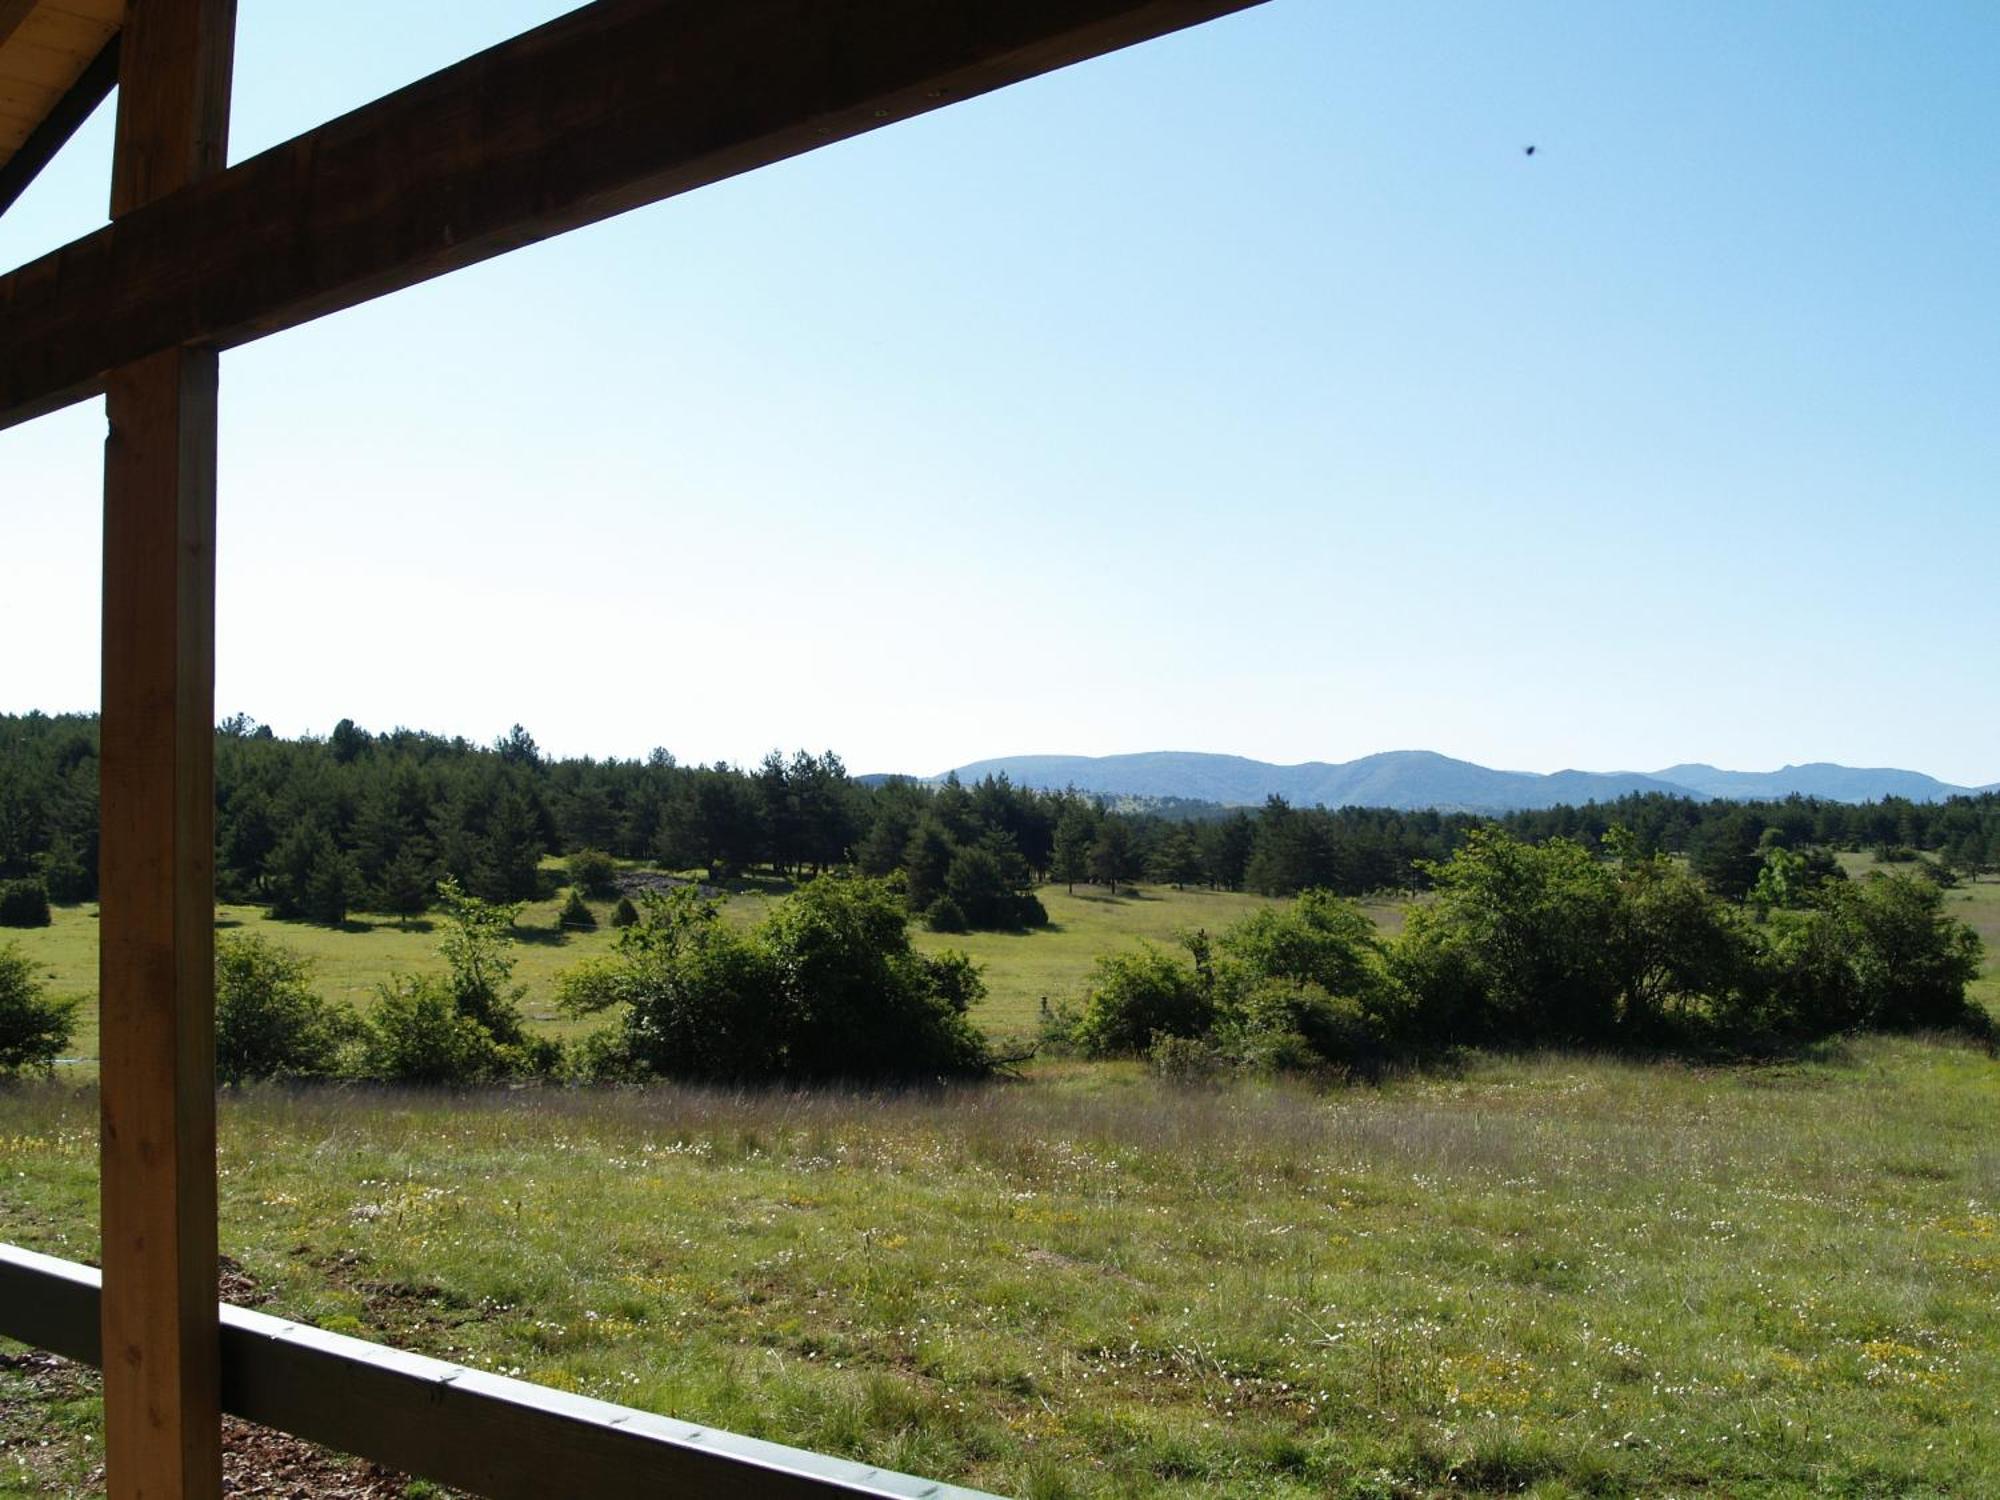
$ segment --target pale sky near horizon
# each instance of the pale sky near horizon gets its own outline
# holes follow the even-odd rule
[[[1509,769],[1652,769],[1690,759],[1755,770],[1808,759],[1911,767],[1966,785],[2000,780],[2000,92],[2000,5],[1789,0],[1729,3],[1273,3],[625,216],[224,356],[218,709],[321,734],[341,717],[490,739],[518,720],[555,753],[753,760],[770,747],[833,747],[854,770],[932,772],[989,755],[1198,749],[1290,762],[1422,747]],[[95,705],[100,402],[0,433],[0,711]],[[232,158],[240,159],[568,7],[522,0],[314,7],[242,0]],[[103,222],[109,107],[0,223],[0,266],[39,255]]]

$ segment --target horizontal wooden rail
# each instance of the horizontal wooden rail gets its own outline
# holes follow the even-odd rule
[[[543,1500],[550,1495],[629,1496],[739,1496],[751,1500],[852,1496],[898,1497],[902,1500],[991,1500],[973,1491],[720,1431],[398,1350],[223,1303],[221,1334],[222,1402],[226,1412],[424,1478],[498,1500]],[[0,1244],[0,1335],[91,1365],[100,1365],[99,1273],[91,1267]]]

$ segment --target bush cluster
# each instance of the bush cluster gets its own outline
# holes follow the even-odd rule
[[[992,834],[978,842],[959,842],[938,818],[926,817],[902,846],[900,869],[891,862],[879,866],[901,890],[911,914],[921,917],[931,931],[956,934],[977,930],[1015,931],[1048,925],[1047,909],[1033,891],[1034,873],[1007,835]],[[861,868],[868,873],[875,867],[865,858]]]
[[[0,926],[20,928],[51,926],[52,916],[48,890],[41,879],[23,879],[0,882]]]
[[[1856,1030],[1957,1029],[1984,1035],[1991,1023],[1966,997],[1982,953],[1977,935],[1945,912],[1939,886],[1914,873],[1804,881],[1784,849],[1769,850],[1773,881],[1795,904],[1738,906],[1717,897],[1681,864],[1641,852],[1614,831],[1603,855],[1560,837],[1535,846],[1487,829],[1429,869],[1436,899],[1412,909],[1401,935],[1384,943],[1357,907],[1323,892],[1307,892],[1288,907],[1260,912],[1212,940],[1202,932],[1183,938],[1183,955],[1147,945],[1102,959],[1071,1038],[1090,1055],[1146,1054],[1175,1077],[1200,1071],[1192,1043],[1239,1064],[1269,1067],[1326,1066],[1365,1070],[1465,1047],[1591,1046],[1747,1055]]]
[[[352,1078],[413,1085],[463,1086],[525,1076],[554,1077],[566,1063],[560,1043],[527,1035],[518,1009],[523,987],[512,984],[511,928],[520,908],[478,900],[448,881],[440,885],[437,899],[446,919],[440,951],[447,969],[443,975],[398,974],[380,986],[373,1014],[362,1019],[351,1007],[322,999],[311,989],[311,961],[256,936],[225,935],[217,944],[217,1074],[230,1085],[260,1079]]]
[[[48,1072],[71,1038],[79,1001],[73,998],[50,998],[27,957],[12,943],[0,945],[0,1078],[25,1072]]]
[[[614,955],[565,974],[559,996],[571,1013],[623,1012],[617,1047],[595,1058],[601,1070],[726,1081],[901,1078],[974,1075],[989,1069],[988,1054],[966,1011],[984,991],[976,969],[962,954],[922,955],[911,946],[904,905],[883,882],[823,875],[775,906],[762,922],[746,931],[722,921],[718,904],[694,885],[644,896],[641,922],[622,930]]]
[[[256,1079],[309,1079],[336,1076],[350,1069],[350,1053],[367,1032],[353,1008],[323,999],[312,988],[313,965],[308,958],[254,935],[223,934],[216,942],[216,1072],[219,1083],[233,1085]]]
[[[585,848],[570,855],[566,862],[567,872],[572,886],[583,895],[594,899],[609,900],[620,896],[616,861],[601,849]]]

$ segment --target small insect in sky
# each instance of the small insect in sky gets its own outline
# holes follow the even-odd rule
[[[1536,154],[1537,147],[1533,143],[1524,148],[1524,155],[1531,157]]]

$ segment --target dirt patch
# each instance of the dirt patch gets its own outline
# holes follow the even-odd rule
[[[443,1337],[462,1325],[486,1321],[499,1314],[500,1309],[471,1303],[437,1286],[370,1277],[368,1257],[351,1250],[328,1255],[312,1255],[304,1246],[292,1252],[300,1255],[332,1285],[359,1296],[363,1304],[362,1321],[392,1344],[421,1352],[449,1355],[459,1351]]]
[[[237,1306],[255,1308],[270,1301],[270,1293],[261,1288],[255,1280],[238,1261],[226,1254],[219,1258],[218,1292],[220,1300]]]
[[[407,1494],[410,1478],[368,1462],[339,1455],[289,1435],[225,1417],[222,1436],[225,1495],[282,1497],[286,1500],[398,1500]]]
[[[409,1477],[360,1459],[338,1454],[296,1437],[227,1416],[221,1432],[224,1495],[273,1497],[277,1500],[402,1500],[412,1482]],[[79,1447],[97,1448],[101,1439],[94,1433],[52,1429],[35,1420],[35,1409],[101,1395],[101,1379],[95,1370],[38,1350],[18,1355],[0,1355],[0,1372],[26,1385],[26,1393],[0,1400],[0,1427],[17,1434],[22,1461],[38,1478],[61,1485],[65,1469],[91,1495],[103,1494],[104,1468],[96,1462],[80,1475],[68,1464],[83,1462]],[[455,1493],[434,1488],[437,1496]]]

